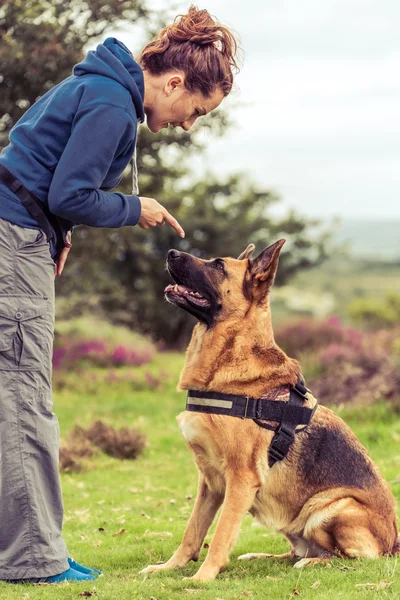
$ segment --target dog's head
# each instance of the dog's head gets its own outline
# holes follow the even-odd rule
[[[166,299],[171,303],[187,311],[209,327],[222,320],[244,317],[252,305],[262,307],[268,305],[268,292],[273,283],[278,265],[280,251],[286,240],[282,239],[263,250],[256,258],[250,258],[255,247],[251,243],[237,259],[229,258],[217,258],[209,260],[203,260],[186,253],[171,249],[168,254],[167,268],[176,285],[169,285],[165,290]]]

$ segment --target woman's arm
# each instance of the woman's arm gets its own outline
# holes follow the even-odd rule
[[[138,196],[107,192],[100,189],[114,158],[136,133],[136,125],[131,116],[122,108],[106,104],[101,104],[78,112],[73,123],[70,137],[55,170],[48,196],[49,210],[56,215],[78,223],[98,227],[112,227],[116,228],[127,225],[136,225],[140,219],[141,205]]]

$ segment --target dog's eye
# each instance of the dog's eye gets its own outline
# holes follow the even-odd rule
[[[224,261],[218,259],[214,262],[214,266],[219,272],[224,273],[225,273],[225,270]]]

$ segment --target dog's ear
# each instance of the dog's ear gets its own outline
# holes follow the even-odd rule
[[[252,244],[249,244],[245,250],[239,255],[238,260],[242,260],[250,258],[255,248],[255,245],[251,243]]]
[[[260,288],[260,292],[266,292],[273,284],[279,261],[280,250],[286,241],[285,239],[281,239],[263,250],[256,258],[250,260],[249,268],[252,281],[254,286]]]

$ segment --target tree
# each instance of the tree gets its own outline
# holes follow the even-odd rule
[[[143,0],[58,0],[0,0],[0,151],[7,143],[8,131],[36,99],[62,80],[70,75],[72,67],[83,58],[83,48],[91,39],[99,37],[116,22],[121,19],[145,25],[145,18],[149,14]]]

